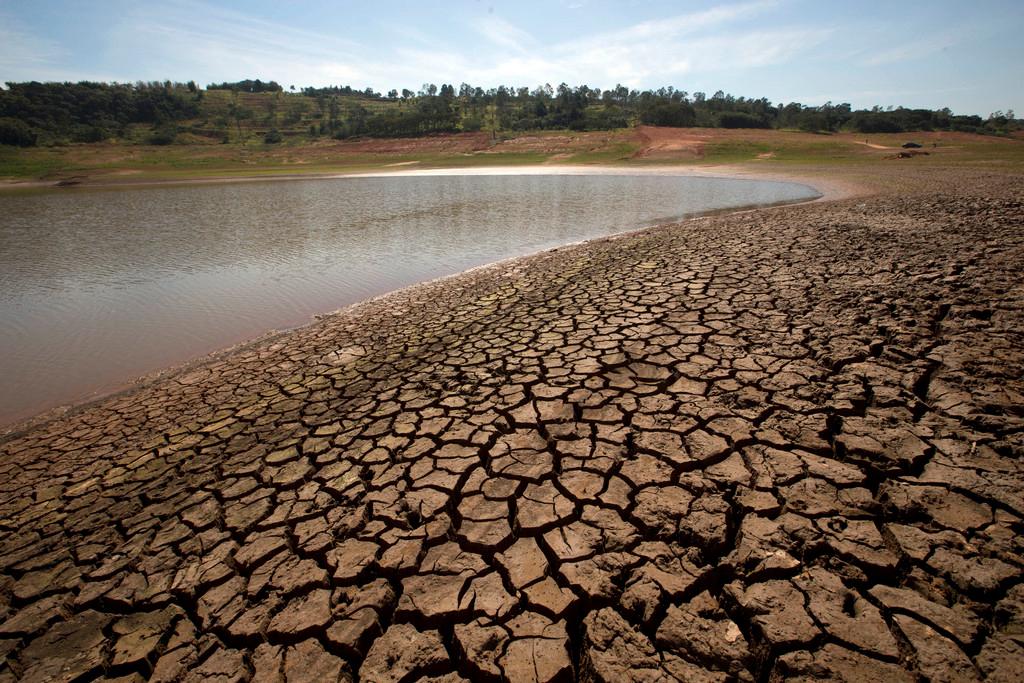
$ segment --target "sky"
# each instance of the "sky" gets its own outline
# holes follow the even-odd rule
[[[195,80],[198,84],[256,78],[297,86],[349,85],[359,88],[419,90],[426,82],[496,86],[580,85],[607,88],[620,84],[639,89],[670,86],[690,92],[723,90],[734,95],[813,105],[848,102],[855,108],[875,106],[948,107],[957,113],[986,115],[998,110],[1024,114],[1024,8],[1022,0],[956,0],[904,1],[742,0],[734,2],[551,0],[454,0],[447,2],[260,0],[233,2],[225,0],[0,0],[0,81],[78,81]]]

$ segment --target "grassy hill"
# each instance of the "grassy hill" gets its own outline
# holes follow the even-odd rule
[[[369,90],[361,93],[348,87],[306,88],[299,92],[284,91],[275,83],[270,91],[258,79],[202,90],[193,83],[8,83],[0,92],[0,144],[27,146],[109,141],[131,144],[245,144],[254,140],[277,144],[296,140],[414,137],[432,133],[489,132],[492,136],[530,131],[603,131],[645,125],[737,129],[796,129],[811,132],[887,133],[940,130],[1008,135],[1020,127],[1012,112],[992,114],[987,120],[975,115],[955,115],[950,110],[888,109],[853,110],[849,104],[806,106],[799,103],[773,104],[766,98],[733,97],[720,91],[711,96],[665,88],[638,92],[621,87],[604,91],[587,87],[493,88],[487,91],[464,84],[457,93],[451,85],[427,86],[419,93],[393,91],[386,97]]]

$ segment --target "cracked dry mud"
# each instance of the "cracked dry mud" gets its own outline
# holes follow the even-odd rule
[[[870,197],[703,219],[547,253],[396,293],[13,436],[0,446],[0,680],[243,681],[531,681],[1020,680],[1024,663],[1024,468],[1024,283],[1024,208],[1019,177],[965,172],[934,176]]]

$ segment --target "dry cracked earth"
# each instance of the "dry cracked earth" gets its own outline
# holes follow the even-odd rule
[[[1022,178],[964,172],[892,181],[890,190],[874,196],[703,219],[547,253],[396,293],[10,436],[0,448],[0,681],[609,681],[1011,681],[1024,677],[1024,282]]]

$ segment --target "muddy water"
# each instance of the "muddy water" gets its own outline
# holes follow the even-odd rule
[[[715,209],[797,200],[818,196],[812,189],[798,184],[696,177],[584,175],[478,175],[353,178],[108,190],[69,190],[0,196],[0,425],[115,388],[130,379],[264,333],[307,323],[310,317],[396,288],[509,257]]]

